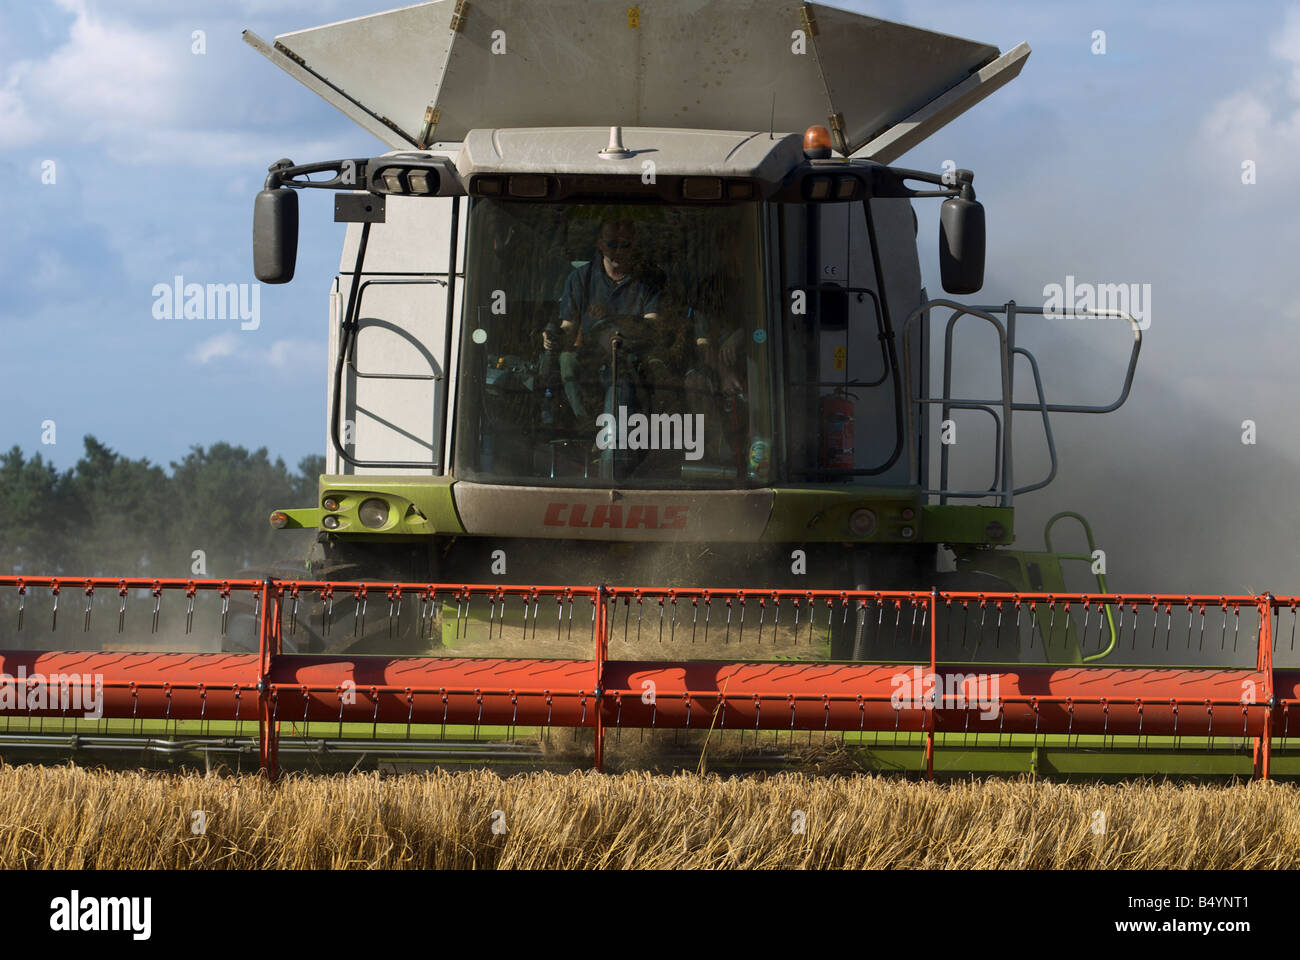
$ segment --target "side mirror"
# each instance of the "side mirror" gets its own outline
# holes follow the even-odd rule
[[[963,189],[963,196],[950,198],[942,204],[940,222],[939,253],[942,284],[946,292],[959,295],[974,294],[982,288],[985,262],[986,240],[984,207],[973,198],[973,192],[968,186]],[[969,191],[971,198],[964,196]]]
[[[282,284],[291,281],[295,271],[299,223],[298,197],[296,191],[286,188],[260,190],[255,201],[253,243],[254,272],[259,281],[270,284]]]

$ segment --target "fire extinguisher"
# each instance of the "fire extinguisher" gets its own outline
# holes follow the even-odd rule
[[[856,397],[843,388],[836,388],[832,394],[822,397],[820,407],[822,430],[821,459],[823,467],[849,469],[854,467],[854,401]]]

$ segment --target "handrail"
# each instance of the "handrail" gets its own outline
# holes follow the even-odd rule
[[[1078,311],[1019,306],[1014,300],[1002,305],[968,305],[945,299],[928,300],[910,314],[904,324],[904,377],[908,400],[909,462],[912,477],[927,495],[938,495],[942,504],[953,498],[996,497],[1002,507],[1011,507],[1016,495],[1044,488],[1056,478],[1059,464],[1050,417],[1052,413],[1109,413],[1124,405],[1130,394],[1142,341],[1142,327],[1128,312],[1108,309]],[[1019,315],[1072,319],[1123,319],[1129,322],[1134,338],[1118,398],[1107,404],[1048,403],[1036,357],[1016,341],[1016,322]],[[954,409],[987,409],[999,427],[995,441],[1000,452],[999,481],[988,491],[950,488],[950,452],[947,445],[941,447],[939,486],[931,489],[919,472],[919,452],[914,439],[918,436],[917,421],[920,411],[931,405],[940,405],[942,418],[946,420]],[[979,317],[993,326],[999,336],[1001,395],[995,399],[952,396],[954,330],[957,321],[966,316]],[[929,316],[937,306],[954,311],[945,325],[942,393],[939,397],[919,395],[913,388],[910,335],[912,324]],[[1013,421],[1015,412],[1039,412],[1051,459],[1047,478],[1025,486],[1015,487],[1013,460]],[[1014,360],[1017,354],[1028,359],[1037,397],[1035,402],[1017,402],[1014,398]],[[1001,407],[1001,418],[994,412],[995,407]],[[1004,325],[998,318],[998,314],[1007,318]]]

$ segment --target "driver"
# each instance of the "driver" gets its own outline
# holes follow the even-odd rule
[[[576,417],[583,421],[592,419],[596,413],[584,399],[578,379],[580,350],[584,358],[597,350],[604,360],[609,353],[611,335],[616,331],[621,334],[630,353],[628,362],[636,362],[637,345],[647,341],[658,318],[660,291],[658,286],[634,275],[633,268],[637,239],[635,226],[631,221],[610,219],[602,223],[597,240],[598,257],[572,271],[566,281],[562,297],[559,325],[551,324],[543,332],[543,346],[548,353],[559,350],[559,370],[566,400]],[[549,356],[542,361],[546,368],[550,366]]]

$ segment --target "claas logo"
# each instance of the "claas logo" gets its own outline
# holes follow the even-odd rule
[[[686,528],[688,507],[683,505],[659,507],[655,505],[600,504],[594,505],[553,502],[548,504],[543,525],[582,528],[640,529],[657,530]]]

